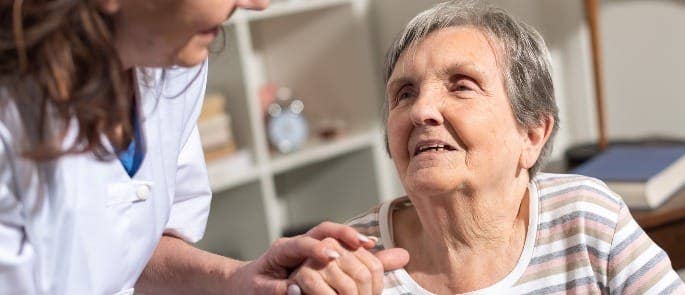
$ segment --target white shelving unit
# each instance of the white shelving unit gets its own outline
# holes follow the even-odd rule
[[[239,11],[225,25],[226,48],[219,54],[210,58],[210,73],[207,91],[221,91],[227,98],[227,109],[233,120],[233,129],[238,146],[251,156],[249,162],[238,167],[230,165],[233,161],[230,157],[207,163],[214,196],[206,234],[199,246],[214,252],[242,259],[254,259],[285,232],[305,228],[324,220],[342,221],[400,192],[389,160],[385,154],[381,126],[382,90],[369,29],[369,0],[287,0],[274,3],[263,12]],[[258,94],[260,87],[271,82],[291,88],[296,96],[305,102],[305,114],[314,132],[318,121],[331,118],[346,122],[345,132],[334,140],[321,140],[313,131],[307,144],[296,152],[284,155],[273,152],[269,147]]]

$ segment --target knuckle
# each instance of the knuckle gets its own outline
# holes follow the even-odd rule
[[[351,275],[353,279],[357,282],[361,282],[363,283],[370,282],[372,277],[371,276],[371,272],[365,267],[357,267],[352,273]]]
[[[370,272],[375,273],[382,273],[384,272],[384,268],[382,263],[377,259],[374,256],[374,259],[370,260],[369,267]]]
[[[329,237],[322,239],[322,243],[327,246],[335,246],[339,245],[338,241],[336,239]]]
[[[304,288],[309,289],[317,289],[319,281],[316,276],[315,277],[312,273],[306,272],[300,272],[295,278],[299,285]]]
[[[273,247],[277,248],[282,246],[290,239],[288,238],[282,237],[280,238],[279,238],[272,243],[272,247]]]

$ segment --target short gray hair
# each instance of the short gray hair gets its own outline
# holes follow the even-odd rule
[[[385,84],[389,80],[400,57],[405,50],[419,43],[432,32],[451,27],[468,26],[483,30],[491,38],[498,41],[501,49],[499,53],[504,62],[504,80],[511,107],[519,125],[525,128],[540,126],[545,117],[551,116],[555,119],[551,136],[545,144],[537,161],[529,170],[529,176],[534,176],[551,152],[553,139],[559,126],[558,110],[555,100],[551,71],[550,54],[541,35],[532,27],[510,15],[508,12],[476,0],[454,0],[439,4],[419,14],[411,20],[401,34],[393,43],[386,54],[385,73]],[[385,111],[385,119],[387,123],[387,105]]]

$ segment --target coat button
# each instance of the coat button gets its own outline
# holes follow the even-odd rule
[[[150,186],[146,185],[139,185],[136,191],[136,195],[138,199],[138,200],[143,201],[150,197],[151,193],[151,191]]]

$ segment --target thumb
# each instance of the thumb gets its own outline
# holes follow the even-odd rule
[[[380,261],[383,265],[384,271],[390,271],[398,269],[404,267],[408,263],[410,258],[408,253],[405,249],[399,248],[393,248],[391,249],[383,250],[375,253],[376,256]]]

